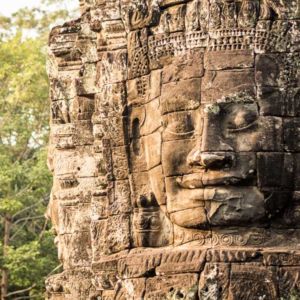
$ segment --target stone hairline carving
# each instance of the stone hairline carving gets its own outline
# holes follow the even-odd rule
[[[299,253],[300,127],[299,72],[300,57],[299,30],[299,1],[289,3],[280,0],[202,1],[163,0],[159,1],[81,0],[82,18],[52,29],[48,68],[50,80],[51,128],[49,165],[55,177],[48,212],[57,235],[56,241],[65,272],[48,279],[48,292],[50,299],[168,299],[179,291],[187,300],[190,292],[192,299],[256,299],[267,294],[266,299],[278,299],[299,286],[300,266]]]

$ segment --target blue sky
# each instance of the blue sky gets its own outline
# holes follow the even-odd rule
[[[0,14],[8,16],[12,13],[23,7],[27,6],[28,7],[38,6],[39,5],[41,1],[39,0],[0,0],[0,2],[2,5],[0,7]],[[71,5],[72,8],[77,5],[79,5],[78,2],[80,1],[76,0],[68,0],[69,4],[67,5]]]

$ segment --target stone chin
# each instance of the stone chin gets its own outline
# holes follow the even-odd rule
[[[239,226],[244,227],[258,226],[263,227],[267,220],[271,219],[283,212],[285,207],[292,195],[291,191],[281,192],[283,191],[272,191],[264,192],[255,186],[237,186],[229,185],[207,186],[198,187],[194,182],[194,186],[190,184],[187,187],[187,181],[183,181],[177,177],[176,181],[179,188],[174,192],[167,195],[167,210],[173,223],[179,226],[187,228],[204,229],[215,227]]]
[[[172,199],[169,199],[170,205],[167,206],[172,220],[176,225],[189,228],[205,228],[213,226],[246,226],[252,223],[262,222],[265,218],[265,199],[264,194],[259,191],[257,187],[215,186],[206,186],[208,187],[193,189],[182,189],[178,195],[173,195]],[[181,202],[183,196],[186,204],[186,209],[176,211],[172,211],[176,206],[176,204]]]

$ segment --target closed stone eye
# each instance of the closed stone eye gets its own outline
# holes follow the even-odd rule
[[[237,130],[241,130],[246,129],[253,125],[257,119],[258,118],[254,115],[250,114],[247,115],[239,114],[234,119],[229,122],[228,126],[228,130],[232,131]]]
[[[166,128],[165,132],[172,134],[179,135],[185,135],[190,134],[194,132],[194,128],[189,128],[184,124],[177,122],[170,125]]]
[[[238,131],[245,130],[253,126],[256,122],[258,118],[258,114],[256,109],[240,109],[229,113],[229,115],[227,119],[227,128],[229,132],[233,132]]]
[[[191,115],[188,115],[184,118],[169,120],[165,123],[165,132],[170,134],[177,135],[186,135],[191,134],[194,132],[194,128],[193,121],[191,117]]]

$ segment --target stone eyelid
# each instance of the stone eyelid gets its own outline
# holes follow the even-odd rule
[[[228,132],[237,132],[245,130],[250,128],[256,124],[257,122],[257,120],[254,120],[254,121],[249,124],[248,124],[245,126],[237,128],[227,128]]]
[[[177,133],[167,129],[165,129],[165,132],[170,133],[174,135],[182,136],[190,134],[195,132],[195,130],[194,130],[187,132],[181,133]]]

